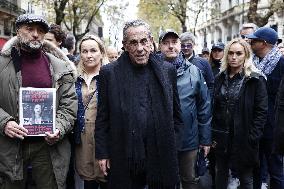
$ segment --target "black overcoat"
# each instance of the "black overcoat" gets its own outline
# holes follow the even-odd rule
[[[130,81],[129,75],[126,64],[131,64],[129,56],[127,52],[124,52],[118,60],[105,66],[100,70],[99,81],[98,109],[95,128],[96,156],[97,159],[110,159],[110,163],[111,165],[109,179],[110,188],[123,189],[129,188],[128,184],[127,175],[127,137],[129,134],[125,126],[132,117],[135,117],[131,109],[127,109],[126,98],[127,96],[131,97],[131,89],[127,88],[125,82]],[[161,96],[157,96],[157,104],[153,105],[153,108],[157,108],[152,113],[161,112],[158,108],[164,108],[164,115],[160,115],[157,119],[153,114],[155,124],[167,123],[159,127],[168,130],[169,136],[157,136],[158,147],[167,148],[167,146],[172,137],[171,132],[174,135],[178,132],[179,128],[183,126],[176,82],[176,69],[170,64],[162,62],[152,54],[150,56],[149,63],[158,82],[161,90]],[[174,151],[174,154],[166,154],[168,155],[177,158],[177,154]],[[178,169],[175,169],[173,174],[178,174]],[[161,157],[161,162],[163,162],[163,155],[159,154]],[[166,162],[165,163],[161,168],[167,167]],[[163,182],[171,182],[171,179],[169,179]],[[169,152],[175,150],[177,149],[169,149]],[[135,134],[134,130],[131,134]],[[177,164],[177,159],[175,160]],[[168,168],[172,169],[173,167]]]
[[[260,75],[256,73],[251,73],[251,76],[245,78],[239,94],[239,97],[237,101],[233,118],[233,124],[234,134],[232,138],[232,143],[233,143],[231,151],[235,152],[236,157],[230,159],[237,162],[231,162],[238,167],[239,169],[257,166],[259,161],[258,155],[259,149],[259,140],[263,133],[263,128],[266,121],[267,116],[268,102],[266,86],[266,82],[264,78]],[[228,145],[230,135],[224,131],[229,129],[223,127],[224,120],[218,119],[221,116],[218,116],[219,112],[217,104],[213,103],[213,110],[212,133],[212,141],[217,141],[216,149],[216,153],[220,152],[223,153],[227,150],[226,148]],[[214,94],[217,94],[219,92],[223,82],[225,79],[225,73],[223,72],[216,76],[215,83]]]
[[[281,82],[279,86],[277,98],[276,103],[276,116],[275,120],[276,126],[274,132],[274,150],[273,148],[274,153],[280,154],[284,154],[284,78],[283,76]]]

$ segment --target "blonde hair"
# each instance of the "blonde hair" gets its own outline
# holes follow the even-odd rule
[[[109,61],[107,55],[105,46],[103,42],[99,37],[94,35],[88,34],[89,35],[85,35],[81,40],[79,44],[79,50],[81,54],[81,48],[82,42],[83,42],[87,40],[94,40],[98,45],[103,58],[102,59],[101,65],[105,65],[109,63]],[[83,65],[82,64],[80,59],[79,65]]]
[[[220,72],[224,72],[225,71],[229,68],[228,59],[228,53],[231,46],[231,45],[236,43],[241,45],[244,49],[245,54],[245,58],[243,66],[244,73],[246,77],[248,77],[250,76],[252,72],[261,73],[255,66],[252,59],[252,54],[253,54],[250,46],[244,39],[238,38],[236,38],[232,40],[226,45],[224,52],[224,56],[221,61],[222,63],[220,68]]]

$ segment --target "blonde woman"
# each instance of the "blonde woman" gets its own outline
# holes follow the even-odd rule
[[[240,189],[253,189],[253,168],[257,165],[258,159],[258,145],[266,119],[267,111],[267,102],[266,83],[265,79],[256,68],[252,62],[252,53],[249,45],[244,39],[234,39],[226,46],[219,74],[215,77],[214,97],[212,131],[212,139],[216,144],[215,150],[216,166],[216,188],[221,189],[227,189],[229,168],[234,168],[240,180]]]
[[[75,139],[75,162],[76,170],[80,178],[84,180],[84,189],[96,189],[100,187],[102,189],[107,189],[106,180],[103,173],[100,169],[98,163],[95,159],[95,140],[94,138],[95,122],[97,110],[97,78],[100,69],[103,64],[107,63],[107,57],[105,48],[103,43],[97,36],[91,35],[87,35],[80,41],[79,47],[80,55],[81,59],[78,65],[78,76],[76,84],[76,90],[78,98],[78,107],[77,122],[74,133]]]

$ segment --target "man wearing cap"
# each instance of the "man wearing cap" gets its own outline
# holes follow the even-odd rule
[[[186,59],[191,63],[200,69],[203,76],[205,80],[211,96],[212,96],[213,92],[214,82],[214,78],[212,70],[209,63],[205,59],[198,57],[200,56],[195,55],[194,49],[195,43],[195,39],[194,35],[190,32],[185,32],[180,35],[181,46],[181,50],[184,54]]]
[[[153,42],[149,25],[142,20],[134,20],[125,23],[123,30],[123,45],[125,50],[117,60],[112,63],[105,66],[100,70],[99,79],[98,102],[98,108],[95,131],[96,153],[96,157],[104,174],[109,176],[108,184],[110,189],[145,189],[146,184],[152,189],[175,189],[179,182],[176,137],[178,131],[183,125],[181,118],[178,93],[176,83],[176,71],[173,66],[163,62],[157,57],[151,53]]]
[[[264,133],[262,138],[260,142],[260,157],[263,153],[267,161],[268,171],[270,175],[270,188],[277,189],[284,188],[283,160],[283,156],[273,153],[272,154],[273,138],[273,133],[275,126],[275,105],[276,97],[280,82],[282,77],[284,73],[284,57],[276,46],[278,35],[276,31],[271,28],[267,27],[261,27],[252,34],[245,36],[251,40],[251,47],[255,55],[254,54],[253,60],[257,68],[266,76],[267,80],[268,106],[268,114],[267,121],[264,128]],[[259,176],[255,179],[260,181]]]
[[[167,30],[163,33],[162,33],[159,39],[161,54],[161,58],[166,62],[168,62],[176,67],[177,71],[177,83],[181,107],[182,113],[182,118],[184,123],[184,127],[180,135],[182,142],[181,146],[179,148],[179,152],[178,156],[182,187],[184,189],[193,189],[197,188],[198,180],[199,180],[195,170],[195,165],[197,158],[197,153],[199,148],[203,149],[205,157],[208,154],[211,142],[211,132],[210,128],[211,120],[211,105],[209,92],[204,79],[200,70],[186,59],[181,51],[181,43],[179,35],[174,30]]]
[[[201,53],[202,58],[206,59],[208,61],[209,60],[210,50],[206,47],[202,49],[202,55]],[[213,73],[212,74],[213,76]]]
[[[214,44],[213,45],[211,49],[211,53],[209,59],[209,64],[210,62],[212,69],[214,77],[215,76],[219,73],[221,64],[221,59],[223,58],[224,54],[224,50],[225,46],[224,43],[220,42],[218,42]]]
[[[70,144],[65,136],[72,128],[77,112],[77,101],[74,84],[75,78],[73,71],[69,64],[48,52],[55,52],[57,56],[65,56],[44,42],[44,36],[48,31],[49,27],[47,22],[40,16],[29,14],[19,15],[16,21],[17,36],[8,41],[2,49],[0,59],[0,87],[1,89],[0,98],[0,183],[1,189],[18,189],[25,188],[25,182],[27,178],[27,167],[32,165],[32,174],[38,188],[43,189],[61,189],[65,188],[65,182],[68,169],[70,154]],[[56,129],[54,133],[50,133],[46,132],[44,137],[27,137],[28,132],[23,126],[19,125],[19,87],[50,88],[56,88]]]

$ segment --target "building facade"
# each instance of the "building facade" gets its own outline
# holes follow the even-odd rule
[[[15,21],[18,16],[19,15],[25,13],[25,11],[24,10],[20,8],[20,1],[14,0],[0,0],[0,49],[1,49],[5,42],[14,35],[15,35]]]
[[[207,4],[215,5],[211,10],[205,9],[207,11],[202,11],[196,27],[196,35],[198,40],[199,48],[198,50],[203,47],[207,47],[211,48],[212,45],[217,42],[222,42],[226,43],[232,39],[239,36],[239,32],[241,28],[243,23],[248,23],[247,16],[249,5],[249,0],[227,0],[221,1],[207,0]],[[278,31],[279,37],[283,39],[284,9],[278,12],[271,16],[266,26],[272,27]],[[258,6],[258,12],[265,12],[269,5],[269,0],[260,0]]]

